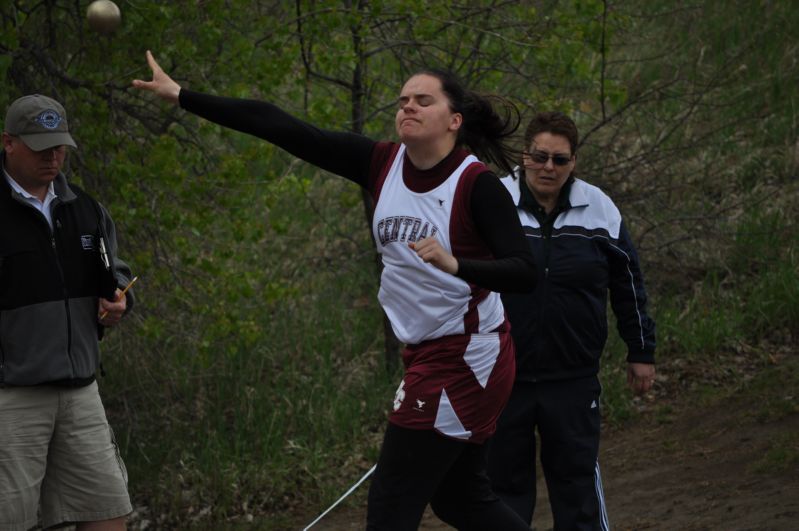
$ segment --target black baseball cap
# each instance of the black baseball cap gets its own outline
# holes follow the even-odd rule
[[[5,132],[18,137],[32,150],[39,151],[63,145],[77,147],[69,132],[66,111],[60,103],[46,96],[35,94],[21,97],[13,102],[8,108],[4,125]]]

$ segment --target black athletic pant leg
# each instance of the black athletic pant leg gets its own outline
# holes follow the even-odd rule
[[[367,519],[367,531],[413,531],[417,530],[425,508],[430,501],[440,518],[459,529],[479,531],[508,530],[530,530],[527,526],[492,493],[485,470],[485,445],[477,445],[447,438],[429,430],[411,430],[388,423],[377,467],[369,489]]]
[[[494,491],[502,501],[518,514],[529,526],[532,522],[536,501],[536,439],[535,435],[537,407],[536,383],[516,382],[508,402],[499,419],[497,430],[488,444],[487,470]]]
[[[538,383],[539,408],[538,428],[541,440],[541,460],[546,480],[556,531],[589,530],[606,529],[607,521],[604,514],[604,504],[597,463],[600,434],[600,420],[599,401],[601,386],[596,375],[586,378]]]
[[[465,444],[460,456],[443,480],[431,502],[434,513],[444,522],[462,531],[525,530],[529,531],[529,526],[491,490],[490,481],[486,472],[486,445]]]
[[[442,437],[429,430],[411,430],[388,423],[375,472],[371,482],[368,495],[367,531],[408,531],[417,529],[424,511],[444,475],[457,457],[456,451],[443,452],[435,439]]]

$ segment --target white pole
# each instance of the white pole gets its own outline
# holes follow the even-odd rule
[[[371,469],[366,472],[351,488],[326,510],[321,514],[312,522],[308,526],[303,529],[303,531],[307,531],[327,514],[349,495],[375,471],[377,465],[374,465]]]

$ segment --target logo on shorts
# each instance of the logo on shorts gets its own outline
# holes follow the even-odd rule
[[[82,249],[84,250],[88,250],[89,251],[94,249],[93,236],[91,235],[81,235],[80,237]]]
[[[405,397],[405,393],[404,388],[405,382],[402,380],[395,394],[393,405],[393,410],[396,411],[399,409]]]
[[[417,399],[416,400],[416,405],[413,409],[420,412],[424,412],[423,408],[426,403],[427,402]]]

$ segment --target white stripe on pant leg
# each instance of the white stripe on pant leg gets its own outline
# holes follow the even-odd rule
[[[602,484],[600,470],[598,460],[595,466],[595,487],[599,505],[600,519],[600,526],[603,531],[609,531],[610,529]]]

